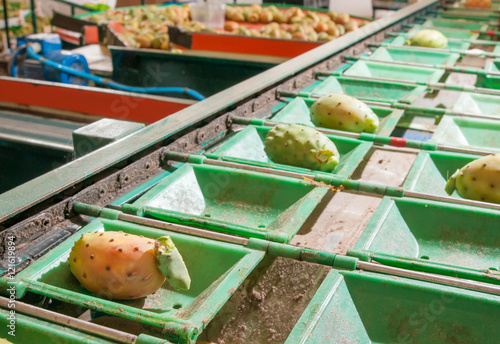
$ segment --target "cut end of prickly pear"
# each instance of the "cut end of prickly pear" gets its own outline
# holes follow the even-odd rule
[[[179,290],[189,290],[191,281],[187,268],[182,257],[169,236],[162,236],[164,237],[157,238],[155,244],[155,255],[157,263],[157,267],[174,289]]]
[[[456,169],[458,170],[451,176],[447,182],[445,187],[445,191],[448,195],[452,195],[456,188],[456,177],[457,177],[460,170]]]
[[[320,149],[316,155],[316,159],[321,163],[325,163],[333,156],[335,156],[335,152],[328,150]]]

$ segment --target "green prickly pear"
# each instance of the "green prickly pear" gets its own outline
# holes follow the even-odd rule
[[[323,96],[314,102],[310,109],[312,122],[319,127],[355,132],[363,132],[374,133],[378,127],[379,123],[379,119],[375,113],[363,102],[355,98],[342,94],[332,94]]]
[[[450,195],[456,190],[459,195],[464,198],[469,199],[494,203],[500,203],[500,153],[486,156],[473,161],[456,171],[451,177],[446,184],[445,191]]]
[[[443,49],[447,47],[448,43],[448,39],[440,32],[435,30],[425,29],[419,31],[409,38],[405,43],[405,45],[417,46],[433,48],[439,48]]]
[[[83,234],[80,239],[76,241],[69,256],[69,263],[71,272],[87,290],[111,299],[134,299],[144,297],[158,290],[164,282],[166,277],[171,285],[177,289],[190,289],[190,278],[181,256],[169,237],[164,237],[153,239],[121,232],[108,231],[106,232],[95,232]]]
[[[339,154],[335,145],[330,139],[320,132],[312,128],[306,126],[290,124],[280,124],[271,129],[268,133],[265,140],[265,151],[273,162],[327,172],[332,172],[338,164],[339,160]]]

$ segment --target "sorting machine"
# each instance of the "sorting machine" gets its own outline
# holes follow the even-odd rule
[[[445,181],[457,169],[476,158],[500,151],[499,100],[496,33],[500,17],[496,11],[468,10],[466,19],[460,5],[424,0],[306,53],[177,112],[138,131],[0,195],[2,314],[1,336],[15,342],[102,343],[286,342],[292,343],[496,343],[500,335],[500,260],[500,205],[464,199],[444,192]],[[188,292],[178,292],[165,285],[156,293],[140,300],[119,302],[98,297],[83,289],[70,273],[66,261],[74,241],[85,232],[96,231],[123,231],[153,238],[168,234],[174,240],[191,274],[192,286]],[[272,163],[263,151],[264,136],[276,123],[298,123],[313,126],[309,118],[309,107],[320,95],[342,92],[367,102],[382,122],[375,134],[358,134],[317,127],[336,144],[342,159],[332,174]],[[448,49],[429,49],[402,45],[410,34],[429,26],[449,37]],[[16,298],[16,337],[8,337],[9,296]]]

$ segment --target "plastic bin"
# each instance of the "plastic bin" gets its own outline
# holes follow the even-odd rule
[[[443,116],[439,124],[430,141],[435,142],[439,144],[456,146],[469,148],[482,149],[489,151],[496,151],[500,152],[500,121],[496,120]]]
[[[270,120],[278,123],[299,124],[305,125],[317,128],[312,122],[310,118],[310,108],[316,99],[299,98],[295,98],[282,109],[274,116]],[[369,106],[379,118],[380,122],[379,126],[376,132],[377,135],[388,136],[392,133],[403,113],[403,111],[388,108]]]
[[[246,277],[262,259],[266,252],[249,249],[241,246],[193,236],[153,229],[117,220],[97,219],[66,240],[57,247],[20,272],[15,277],[17,298],[21,298],[29,291],[91,309],[162,328],[167,339],[177,343],[194,343],[199,334]],[[126,301],[108,300],[97,296],[84,289],[70,271],[67,260],[74,243],[82,234],[96,231],[122,231],[151,238],[155,238],[165,235],[170,235],[184,259],[192,280],[190,291],[174,291],[167,282],[155,293],[141,299]],[[3,276],[0,280],[1,289],[5,294],[10,278]]]
[[[275,163],[270,160],[264,150],[264,142],[267,134],[271,128],[269,127],[248,126],[228,140],[216,150],[212,153],[207,153],[206,156],[212,158],[244,163],[303,173],[311,173],[311,170],[303,168]],[[332,135],[326,135],[330,140],[335,143],[340,155],[340,161],[333,173],[340,177],[350,177],[371,147],[372,143],[351,138]],[[313,172],[317,174],[331,175],[331,173],[317,171]]]
[[[133,211],[136,215],[151,216],[173,222],[201,226],[219,231],[281,242],[289,242],[322,199],[329,189],[325,187],[315,187],[309,182],[300,179],[208,165],[186,164],[167,177],[138,199],[127,212]]]
[[[422,27],[430,27],[445,28],[443,29],[450,28],[455,29],[474,30],[478,30],[483,31],[488,29],[488,24],[482,23],[465,22],[459,21],[442,19],[432,18],[428,18],[422,25]]]
[[[453,66],[460,57],[460,55],[456,53],[448,53],[436,51],[425,51],[414,49],[392,47],[392,48],[380,47],[369,57],[376,60],[393,61],[398,61],[414,63],[422,63],[436,66],[437,65]]]
[[[331,270],[289,336],[285,344],[306,343],[377,343],[381,344],[398,343],[426,344],[431,343],[439,344],[460,343],[476,344],[496,343],[500,335],[500,328],[496,320],[500,318],[500,297],[452,287],[391,276],[365,272],[342,272]]]
[[[354,78],[344,77],[337,77],[331,76],[320,81],[307,91],[317,95],[338,94],[346,94],[361,100],[377,101],[391,103],[397,102],[412,103],[416,100],[418,96],[426,90],[425,86],[373,80],[362,80]]]
[[[348,255],[356,256],[361,259],[369,255],[370,259],[383,263],[392,260],[392,265],[399,267],[419,270],[427,268],[428,272],[438,273],[499,284],[498,272],[500,268],[500,232],[497,227],[500,222],[500,211],[433,201],[422,200],[407,198],[393,198],[385,197],[379,206],[353,249],[348,251]]]
[[[464,41],[448,41],[448,44],[446,49],[455,50],[468,50],[471,44],[470,42]],[[401,33],[393,39],[390,43],[392,45],[396,46],[400,46],[405,45],[405,43],[409,36],[405,33]]]
[[[399,65],[395,65],[388,63],[383,63],[368,61],[363,61],[361,60],[356,62],[348,69],[343,74],[347,76],[357,76],[366,77],[396,79],[404,81],[429,82],[438,82],[445,72],[445,69],[440,69],[420,67],[414,67]]]
[[[456,102],[453,108],[453,111],[458,112],[476,114],[480,114],[494,116],[500,116],[500,96],[491,95],[483,94],[479,94],[467,92],[462,92]]]
[[[403,185],[403,189],[443,196],[448,196],[445,190],[445,186],[448,179],[456,170],[461,168],[473,160],[480,158],[480,156],[468,154],[434,151],[420,151]],[[455,191],[451,196],[461,198]]]
[[[442,33],[446,37],[452,39],[469,40],[473,40],[479,38],[479,34],[480,33],[466,30],[452,30],[444,28],[433,28],[432,30],[438,31]],[[416,25],[406,33],[406,37],[410,37],[422,30],[428,28],[424,28],[419,25]],[[449,44],[453,42],[448,42]]]

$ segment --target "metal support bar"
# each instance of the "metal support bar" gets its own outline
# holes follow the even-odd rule
[[[439,108],[433,109],[422,108],[400,103],[389,103],[373,101],[362,101],[366,104],[370,106],[375,106],[392,108],[407,111],[411,111],[417,113],[422,116],[444,116],[444,115],[456,117],[468,117],[497,120],[500,120],[500,116],[477,114],[470,113],[454,112]],[[323,95],[314,94],[312,93],[305,93],[303,94],[295,92],[278,92],[278,97],[290,98],[301,97],[313,98],[316,99],[322,97]]]
[[[33,33],[36,34],[37,32],[37,25],[36,20],[35,5],[34,0],[30,0],[31,14],[32,23],[33,29]]]
[[[411,148],[434,151],[436,150],[440,150],[483,155],[495,154],[497,152],[482,150],[458,147],[449,146],[415,140],[412,140],[389,136],[382,136],[365,133],[361,134],[345,131],[320,128],[315,128],[316,130],[325,134],[331,134],[339,136],[355,138],[364,141],[373,142],[377,144],[388,145],[395,147],[401,147]],[[251,125],[251,118],[241,117],[234,116],[233,118],[233,123],[247,125]],[[261,121],[260,125],[269,126],[274,127],[283,123],[279,123],[270,121]]]
[[[500,286],[452,277],[424,272],[403,269],[380,264],[362,261],[357,261],[357,267],[358,269],[367,271],[380,273],[409,278],[426,281],[428,282],[441,284],[468,289],[496,295],[500,295]]]
[[[137,336],[127,333],[78,319],[37,307],[18,301],[15,302],[15,311],[38,318],[80,331],[84,332],[122,343],[135,343],[137,339]],[[0,307],[7,309],[9,307],[9,299],[0,296]]]

